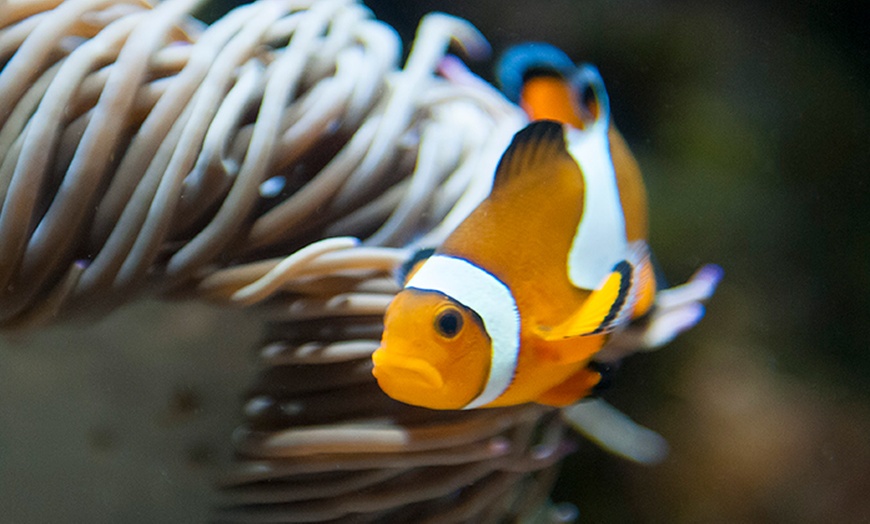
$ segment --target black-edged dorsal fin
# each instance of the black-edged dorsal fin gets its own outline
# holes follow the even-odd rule
[[[549,171],[544,164],[565,161],[573,162],[572,156],[567,152],[563,124],[550,120],[539,120],[531,123],[514,135],[511,143],[503,155],[497,167],[493,184],[494,189],[500,185],[524,172],[532,170],[543,174]]]

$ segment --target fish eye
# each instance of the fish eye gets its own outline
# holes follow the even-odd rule
[[[581,118],[589,118],[592,123],[609,118],[609,105],[607,93],[599,72],[595,67],[588,64],[580,65],[571,80],[577,97],[577,102],[583,114]]]
[[[591,84],[586,84],[581,87],[579,97],[581,106],[593,120],[598,118],[599,109],[598,105],[599,103],[598,96],[594,88]]]
[[[598,98],[598,94],[595,90],[595,86],[590,83],[586,83],[580,86],[580,91],[578,94],[580,105],[584,114],[584,118],[588,118],[593,121],[598,120],[601,112],[600,101]]]
[[[460,331],[463,325],[463,319],[459,310],[453,307],[447,307],[436,315],[434,326],[437,333],[446,338],[454,338]]]

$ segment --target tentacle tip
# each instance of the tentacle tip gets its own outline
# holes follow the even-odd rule
[[[490,56],[492,49],[485,37],[473,24],[466,20],[455,16],[440,12],[434,12],[424,16],[424,22],[443,25],[446,31],[451,37],[451,42],[460,49],[464,55],[473,60],[481,60]]]
[[[670,447],[665,438],[657,433],[650,431],[645,437],[645,441],[643,446],[638,447],[633,455],[629,456],[633,461],[645,466],[654,466],[664,461],[670,453]]]
[[[656,348],[666,345],[672,341],[680,334],[690,329],[699,323],[705,314],[705,308],[702,303],[695,302],[686,305],[669,313],[658,320],[651,326],[644,340],[644,346],[651,348]]]
[[[550,445],[541,444],[533,446],[530,452],[530,455],[533,459],[538,461],[545,460],[551,457],[555,454],[556,450],[557,449]]]
[[[572,503],[563,502],[555,505],[550,509],[549,522],[556,524],[571,523],[576,521],[579,517],[579,509]]]
[[[271,397],[261,395],[249,399],[245,404],[243,410],[246,416],[251,418],[256,417],[269,410],[272,409],[275,403]]]
[[[454,38],[453,41],[469,59],[479,61],[487,59],[492,53],[492,48],[488,41],[480,34],[480,38],[468,38],[464,39]],[[475,34],[477,31],[475,28],[474,30]]]
[[[489,445],[489,450],[493,455],[500,456],[505,455],[509,453],[511,449],[511,443],[507,438],[499,436],[494,438],[490,440]]]
[[[711,287],[711,294],[724,276],[724,270],[721,266],[711,263],[703,266],[697,271],[693,279],[704,281]]]
[[[344,236],[340,237],[334,237],[336,244],[336,249],[350,249],[358,247],[362,245],[362,241],[358,237],[350,236]]]
[[[274,176],[269,178],[260,184],[259,188],[260,196],[267,199],[278,197],[287,185],[287,179],[283,176]]]
[[[455,55],[451,54],[447,54],[438,62],[436,69],[437,73],[447,79],[458,83],[463,79],[472,74],[461,59]]]

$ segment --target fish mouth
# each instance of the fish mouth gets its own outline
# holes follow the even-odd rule
[[[389,352],[382,347],[375,351],[372,355],[372,359],[374,366],[372,373],[379,381],[384,379],[399,380],[403,382],[416,382],[420,385],[433,389],[440,389],[445,384],[442,375],[433,365],[423,359]]]

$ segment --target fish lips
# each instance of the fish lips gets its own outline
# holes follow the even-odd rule
[[[411,384],[424,389],[437,390],[444,386],[444,380],[437,368],[422,358],[399,354],[394,351],[390,351],[382,346],[371,355],[374,366],[372,373],[381,385],[394,382],[398,383]]]

